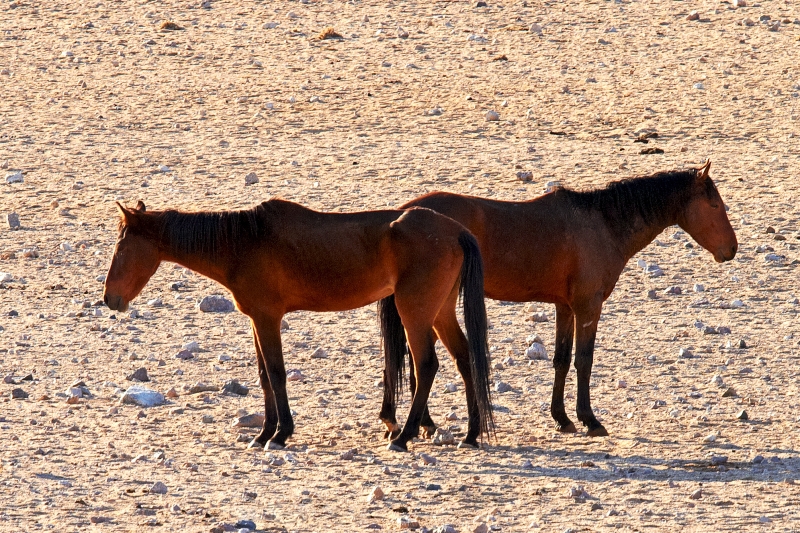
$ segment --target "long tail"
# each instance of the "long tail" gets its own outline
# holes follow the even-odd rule
[[[490,377],[490,362],[487,335],[487,318],[484,297],[484,282],[482,258],[476,239],[468,232],[464,231],[458,238],[464,254],[464,260],[462,265],[460,293],[464,309],[464,319],[469,349],[469,355],[473,382],[480,418],[481,432],[490,436],[494,434],[494,424],[492,411]]]
[[[402,386],[404,374],[404,362],[407,349],[405,330],[395,304],[395,296],[392,294],[378,302],[378,313],[380,318],[381,332],[385,360],[384,375],[384,402],[395,405],[402,396]]]

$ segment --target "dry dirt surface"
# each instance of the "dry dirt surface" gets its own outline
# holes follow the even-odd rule
[[[787,531],[800,529],[798,355],[798,240],[800,234],[798,121],[800,9],[789,1],[487,1],[488,7],[461,1],[52,1],[16,0],[0,5],[0,280],[0,531],[232,531],[252,526],[261,531],[309,532],[420,529],[440,531]],[[612,436],[558,435],[549,414],[552,364],[526,358],[527,338],[538,333],[552,358],[555,313],[550,305],[487,301],[494,370],[497,437],[476,451],[416,439],[407,454],[388,452],[378,417],[382,363],[375,306],[342,313],[289,315],[283,337],[287,368],[299,372],[288,385],[297,431],[285,451],[266,453],[245,448],[255,430],[231,425],[238,416],[263,412],[249,324],[241,313],[202,313],[196,303],[225,289],[175,265],[163,264],[128,313],[113,315],[102,303],[102,283],[117,237],[115,200],[131,205],[141,198],[150,208],[236,209],[278,196],[322,210],[345,211],[395,206],[430,190],[445,190],[503,199],[526,199],[541,194],[549,180],[585,189],[616,179],[701,164],[707,157],[741,244],[735,260],[721,265],[675,226],[631,261],[603,310],[591,386],[594,408]],[[430,403],[434,420],[458,438],[466,429],[464,389],[448,355],[438,347],[441,364]],[[147,408],[119,403],[136,369],[146,369],[144,386],[170,396],[163,406]],[[234,379],[250,388],[247,396],[224,393],[220,387]],[[567,381],[568,406],[575,406],[574,370]],[[664,275],[653,278],[644,270],[655,262]],[[193,341],[191,360],[175,356]],[[310,357],[320,347],[328,357]]]

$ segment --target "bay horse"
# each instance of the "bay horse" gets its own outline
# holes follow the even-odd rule
[[[553,362],[555,373],[550,412],[560,432],[577,432],[576,427],[567,415],[564,404],[564,389],[575,341],[575,366],[577,373],[577,417],[586,427],[588,436],[607,436],[608,432],[595,416],[591,408],[589,388],[596,334],[603,303],[609,297],[628,260],[647,245],[668,226],[677,224],[720,263],[734,258],[738,247],[737,239],[728,219],[723,201],[709,174],[710,160],[700,168],[662,172],[647,176],[611,182],[605,188],[581,192],[562,187],[528,201],[501,201],[443,192],[433,192],[406,203],[400,208],[426,207],[446,215],[466,226],[478,241],[484,262],[486,296],[492,299],[519,302],[537,301],[556,304],[556,336]],[[449,311],[449,323],[436,330],[446,333],[440,339],[457,360],[464,347],[454,312]],[[393,350],[386,362],[391,373],[396,366],[403,365],[405,351]],[[436,429],[426,409],[421,423],[427,435]],[[390,402],[394,391],[388,391],[383,397]],[[384,411],[391,410],[393,405],[386,405]]]
[[[384,346],[397,342],[391,337],[399,326],[404,348],[407,339],[417,379],[406,426],[400,432],[393,411],[380,414],[393,438],[389,449],[406,452],[408,441],[417,436],[438,363],[434,348],[435,339],[450,336],[442,327],[461,294],[468,341],[458,366],[471,393],[467,400],[471,434],[489,433],[493,427],[481,255],[474,237],[462,225],[429,209],[419,208],[343,213],[321,213],[282,199],[273,199],[246,210],[212,212],[148,211],[141,201],[133,210],[116,203],[120,213],[119,235],[104,287],[104,301],[111,310],[125,311],[163,261],[174,262],[218,282],[229,290],[239,310],[250,318],[265,409],[265,420],[261,431],[248,446],[282,449],[295,429],[286,392],[286,374],[281,346],[280,325],[285,313],[298,310],[319,311],[346,311],[381,300],[391,302],[393,323],[383,329]],[[384,374],[388,390],[398,390],[394,382],[403,375]]]

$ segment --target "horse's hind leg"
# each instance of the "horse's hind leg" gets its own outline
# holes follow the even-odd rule
[[[249,443],[248,448],[263,448],[268,440],[275,434],[278,422],[278,416],[274,393],[271,387],[268,374],[255,329],[255,325],[252,326],[260,383],[264,395],[265,409],[265,419],[262,427],[262,431]]]
[[[435,330],[443,344],[455,361],[464,383],[469,421],[467,435],[459,446],[479,447],[477,440],[480,434],[480,415],[476,401],[474,385],[469,357],[469,346],[465,335],[459,326],[456,314],[456,305],[457,293],[454,293],[445,305],[434,323]]]
[[[593,354],[596,334],[602,303],[585,310],[576,310],[575,316],[576,326],[576,344],[575,365],[577,373],[577,402],[576,409],[578,418],[587,428],[587,436],[607,436],[608,432],[597,419],[592,410],[590,399],[590,379],[593,361]]]
[[[564,402],[564,391],[566,377],[569,371],[572,356],[573,338],[575,326],[575,315],[570,307],[559,303],[556,307],[556,334],[555,351],[553,361],[555,372],[551,404],[551,414],[557,424],[557,430],[561,432],[577,432],[576,427],[566,414]]]
[[[413,326],[407,329],[409,338],[409,344],[416,372],[416,387],[407,421],[401,432],[391,443],[389,449],[396,451],[407,451],[407,442],[419,435],[420,423],[427,404],[430,391],[439,365],[434,346],[435,338],[431,326],[414,328]]]
[[[395,392],[400,384],[394,383],[395,379],[384,367],[384,393],[381,410],[379,416],[380,420],[386,425],[386,429],[384,433],[384,438],[390,440],[398,436],[401,430],[396,418],[396,407]]]
[[[281,449],[285,447],[286,441],[293,433],[294,425],[288,401],[286,389],[286,373],[281,349],[280,326],[281,317],[261,317],[253,318],[253,322],[269,380],[274,395],[277,414],[277,429],[267,443],[267,447],[271,449]]]
[[[422,437],[427,439],[432,438],[436,430],[436,426],[430,415],[428,406],[426,404],[420,423]],[[415,374],[413,358],[409,357],[409,373],[410,389],[412,397],[413,398],[416,392],[416,374]]]

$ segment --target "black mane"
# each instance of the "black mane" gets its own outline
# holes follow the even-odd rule
[[[147,212],[137,215],[149,219],[143,231],[177,255],[209,254],[214,255],[225,253],[236,256],[246,247],[262,240],[267,237],[270,231],[267,201],[248,209],[213,212],[184,212],[173,210]]]
[[[633,230],[634,219],[638,217],[647,225],[663,223],[668,225],[674,222],[676,216],[696,191],[693,186],[697,177],[697,169],[659,172],[650,176],[630,178],[609,183],[604,188],[587,191],[577,191],[566,188],[560,189],[558,193],[565,196],[576,209],[599,211],[615,233],[623,235]],[[706,183],[709,188],[706,192],[710,197],[716,190],[712,182],[709,178]]]

